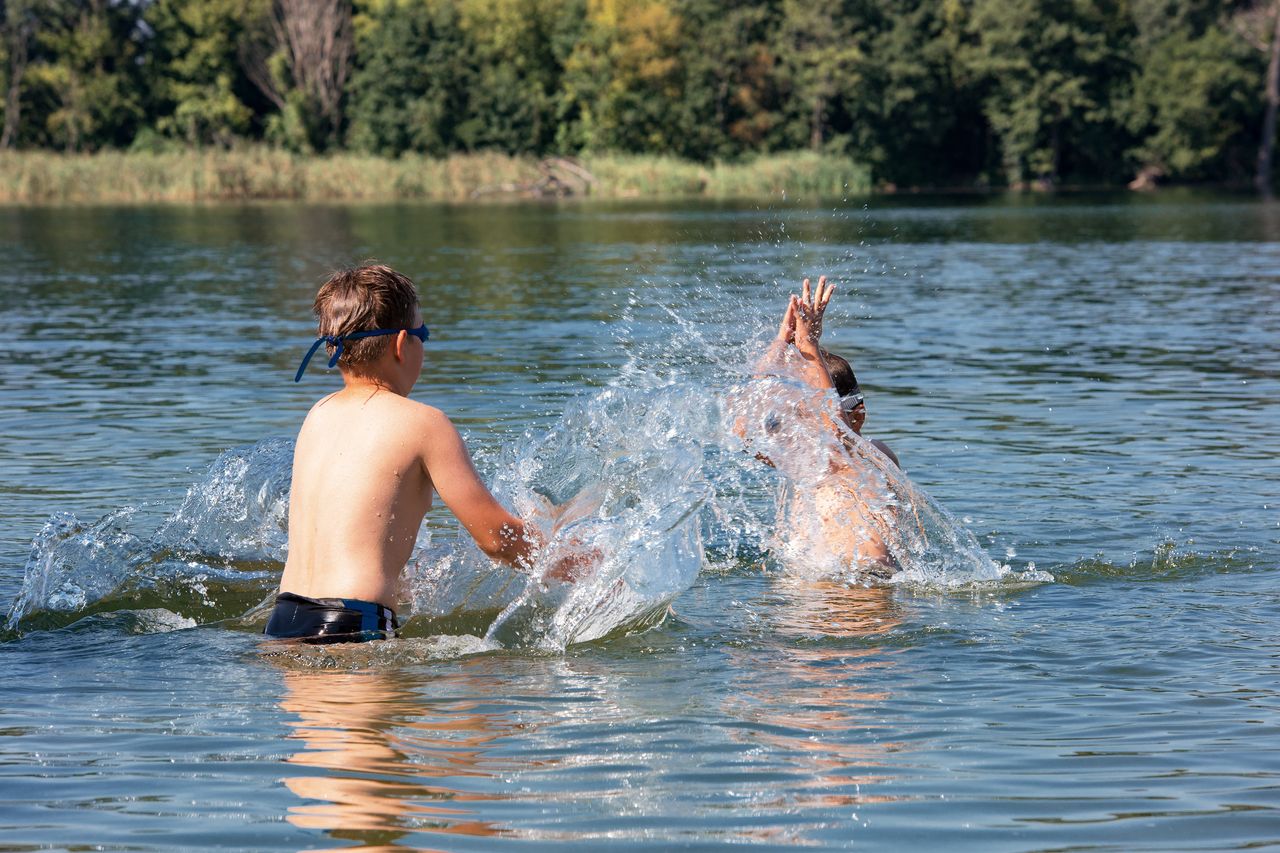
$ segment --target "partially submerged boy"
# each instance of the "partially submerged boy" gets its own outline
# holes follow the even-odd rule
[[[299,381],[312,355],[323,345],[342,375],[344,388],[319,400],[310,410],[297,437],[292,472],[287,558],[275,606],[264,633],[275,638],[300,638],[319,643],[360,641],[393,637],[399,628],[393,607],[399,593],[401,573],[412,553],[419,528],[436,492],[488,557],[515,566],[530,567],[537,547],[536,531],[504,508],[484,485],[456,428],[442,411],[407,398],[421,371],[428,331],[420,312],[416,288],[407,277],[384,265],[368,265],[335,273],[322,286],[313,301],[319,335],[294,379]]]
[[[885,540],[892,532],[895,514],[874,462],[854,459],[860,454],[854,435],[860,436],[866,415],[865,399],[848,361],[820,347],[823,316],[836,287],[823,276],[813,289],[805,278],[800,295],[791,295],[778,334],[756,369],[758,373],[790,375],[820,394],[817,404],[800,409],[803,433],[790,439],[806,441],[815,434],[821,435],[831,451],[822,456],[820,469],[808,472],[810,479],[790,481],[783,511],[786,521],[786,547],[809,563],[837,563],[842,569],[854,568],[874,577],[889,578],[898,568]],[[877,453],[898,467],[898,459],[883,441],[867,439]],[[823,398],[834,390],[839,399],[839,423],[823,404]],[[791,448],[804,457],[809,448]]]

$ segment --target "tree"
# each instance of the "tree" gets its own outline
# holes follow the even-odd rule
[[[52,0],[42,9],[41,23],[34,40],[37,56],[29,65],[26,78],[41,107],[39,141],[72,151],[124,145],[131,141],[144,116],[137,58],[140,44],[139,7],[133,4],[94,0]]]
[[[814,0],[783,0],[777,34],[777,51],[784,76],[784,100],[794,104],[799,114],[796,124],[803,128],[808,148],[821,151],[828,139],[832,116],[838,101],[855,97],[862,85],[862,72],[865,58],[858,18],[845,4]],[[801,141],[793,137],[793,145]]]
[[[959,47],[958,62],[982,89],[985,118],[999,139],[1004,173],[1009,185],[1023,185],[1031,178],[1051,184],[1059,180],[1067,156],[1086,168],[1120,160],[1119,135],[1109,108],[1116,82],[1128,79],[1130,70],[1125,53],[1126,22],[1111,0],[975,0],[968,18],[966,42]]]
[[[778,87],[778,63],[771,42],[776,19],[768,4],[746,0],[683,0],[674,9],[684,23],[679,61],[684,77],[681,101],[671,104],[671,117],[678,126],[679,154],[697,160],[735,157],[744,153],[767,150],[779,144],[778,133],[783,122]]]
[[[581,40],[565,61],[561,112],[570,122],[557,139],[575,148],[637,152],[667,152],[679,147],[678,133],[670,123],[670,105],[682,100],[682,69],[679,59],[682,22],[676,11],[663,0],[588,0],[587,25]]]
[[[1265,88],[1266,106],[1263,128],[1258,157],[1258,165],[1255,184],[1259,192],[1266,198],[1270,199],[1274,197],[1272,179],[1272,164],[1276,129],[1277,111],[1280,106],[1280,2],[1271,2],[1271,13],[1274,20]]]
[[[1239,11],[1233,19],[1234,28],[1249,43],[1269,57],[1263,85],[1264,115],[1256,162],[1255,186],[1265,199],[1274,198],[1272,169],[1277,117],[1277,111],[1280,107],[1280,0],[1260,0],[1254,4]]]
[[[144,19],[151,32],[149,66],[152,99],[151,111],[156,129],[166,135],[175,136],[191,144],[229,144],[234,138],[248,130],[254,113],[245,100],[247,85],[239,59],[246,23],[262,13],[258,0],[203,0],[197,4],[181,0],[156,0],[145,12]]]
[[[8,149],[14,147],[18,134],[21,115],[21,95],[24,77],[30,60],[32,40],[39,23],[39,0],[5,0],[0,6],[0,25],[2,32],[3,46],[8,58],[8,69],[3,130],[0,134],[0,148]]]
[[[1162,175],[1181,180],[1213,180],[1247,171],[1245,143],[1256,123],[1256,62],[1246,47],[1214,21],[1196,31],[1194,22],[1164,33],[1152,42],[1142,44],[1130,94],[1116,104],[1136,141],[1128,155],[1136,161],[1140,177],[1134,184]]]
[[[458,140],[467,150],[494,149],[517,154],[540,153],[554,146],[556,137],[556,96],[561,84],[563,41],[576,39],[585,26],[583,5],[569,0],[462,0],[459,5],[461,25],[472,53],[473,70],[468,98],[470,107],[467,119],[457,127]]]
[[[474,69],[469,59],[471,53],[460,25],[456,7],[450,3],[431,4],[415,0],[403,3],[391,2],[370,14],[367,25],[362,27],[357,43],[356,68],[352,76],[349,143],[357,149],[393,157],[410,150],[440,156],[458,148],[456,126],[467,118]]]
[[[281,141],[298,148],[324,148],[337,142],[341,134],[343,97],[351,65],[353,49],[352,8],[350,0],[273,0],[264,21],[259,21],[243,53],[246,74],[282,112],[272,130]]]
[[[862,64],[862,86],[856,98],[846,95],[846,106],[852,113],[852,149],[872,165],[877,180],[893,184],[945,186],[972,183],[980,177],[985,167],[989,135],[978,88],[957,64],[957,51],[964,38],[964,20],[948,13],[948,5],[934,0],[876,0],[867,14],[867,61]]]

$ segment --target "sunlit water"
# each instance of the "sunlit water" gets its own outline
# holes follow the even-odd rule
[[[1280,729],[1277,558],[1280,553],[1280,211],[1245,201],[1169,199],[763,209],[747,207],[251,208],[13,211],[3,214],[5,357],[0,364],[0,584],[4,615],[0,837],[6,849],[284,849],[701,848],[733,843],[841,848],[950,845],[976,849],[1209,849],[1280,844]],[[409,569],[406,638],[385,644],[295,649],[263,644],[257,635],[283,559],[292,436],[311,401],[336,385],[323,369],[289,382],[310,338],[309,301],[328,267],[375,255],[417,279],[432,337],[416,398],[441,407],[462,427],[486,477],[506,503],[555,531],[549,550],[593,545],[606,556],[596,574],[572,585],[490,566],[439,510],[428,519]],[[825,340],[852,361],[869,400],[866,432],[893,445],[905,474],[856,438],[846,454],[885,520],[900,571],[887,583],[788,548],[787,495],[803,494],[835,438],[759,426],[805,393],[784,379],[754,380],[752,366],[800,276],[825,272],[840,281]]]

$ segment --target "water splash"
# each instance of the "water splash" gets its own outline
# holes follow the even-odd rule
[[[290,493],[294,440],[282,438],[269,438],[252,445],[223,453],[188,490],[181,505],[154,534],[151,544],[197,554],[215,555],[222,559],[283,561],[287,548],[288,501]]]
[[[947,588],[1008,581],[1035,582],[1053,581],[1052,575],[1042,572],[1013,573],[1010,566],[993,561],[973,535],[871,442],[843,426],[834,393],[815,391],[785,374],[747,381],[729,397],[735,402],[728,412],[733,421],[725,427],[740,434],[747,449],[775,469],[781,482],[777,492],[773,534],[767,544],[790,574],[812,579],[864,583],[879,579],[896,584]],[[876,540],[883,543],[889,559],[865,555],[878,549],[868,544]]]
[[[284,554],[292,440],[269,439],[221,454],[188,490],[181,505],[150,535],[135,532],[137,508],[125,507],[89,524],[66,512],[53,515],[33,540],[22,585],[9,610],[4,629],[16,633],[64,626],[98,613],[151,610],[169,612],[174,618],[155,616],[139,621],[150,626],[180,626],[234,617],[262,599],[275,581]]]
[[[692,584],[704,561],[699,511],[713,495],[703,471],[703,446],[715,423],[707,414],[694,423],[677,386],[649,388],[612,387],[571,404],[559,422],[543,436],[528,435],[503,455],[493,487],[498,497],[549,535],[532,572],[493,568],[474,548],[455,548],[442,560],[439,552],[425,551],[411,585],[415,608],[437,620],[459,619],[464,613],[497,611],[484,636],[507,645],[556,649],[649,624],[662,617],[671,601]],[[547,569],[574,552],[600,555],[592,570],[576,582],[540,579]]]
[[[822,525],[858,526],[875,532],[892,556],[892,583],[937,587],[1052,579],[1043,573],[1016,573],[991,559],[968,531],[865,439],[831,430],[836,402],[784,376],[761,380],[748,376],[761,342],[732,340],[725,326],[704,321],[696,312],[666,308],[675,331],[659,338],[648,321],[621,324],[644,332],[623,345],[629,359],[608,387],[572,402],[557,423],[543,434],[528,433],[500,454],[492,487],[499,498],[543,532],[546,541],[532,570],[509,569],[490,562],[455,524],[451,535],[423,527],[406,573],[410,635],[469,635],[488,646],[558,649],[656,623],[705,566],[707,546],[730,562],[745,555],[798,577],[866,584],[879,575],[861,559],[833,551]],[[64,626],[93,613],[164,611],[170,617],[135,620],[142,625],[176,626],[236,618],[271,594],[286,554],[292,439],[269,439],[222,454],[188,490],[180,506],[147,536],[133,530],[135,510],[127,508],[87,524],[66,513],[52,517],[34,540],[23,584],[6,620],[9,632]],[[573,582],[556,579],[547,571],[572,554],[596,554],[592,568]]]

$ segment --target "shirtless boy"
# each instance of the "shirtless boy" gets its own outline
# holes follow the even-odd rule
[[[867,493],[869,483],[861,466],[855,466],[850,455],[855,452],[854,441],[824,411],[813,412],[814,428],[837,434],[845,451],[831,453],[825,470],[818,472],[813,482],[792,484],[786,512],[791,528],[791,544],[808,552],[807,558],[821,562],[834,559],[844,566],[856,566],[879,578],[891,576],[896,566],[883,538],[892,522],[892,508],[878,505]],[[851,432],[860,436],[866,415],[865,401],[852,370],[846,359],[820,348],[823,316],[836,287],[823,276],[814,289],[805,278],[800,296],[791,295],[778,334],[757,370],[774,373],[782,365],[811,388],[823,392],[835,390],[840,399],[840,419]],[[897,467],[899,461],[885,443],[871,439],[872,446]]]
[[[264,633],[276,638],[303,638],[317,643],[352,642],[393,637],[399,627],[393,610],[402,570],[410,557],[422,521],[436,492],[488,557],[512,565],[531,565],[537,532],[505,509],[485,487],[456,428],[440,410],[408,399],[422,367],[428,331],[419,309],[416,287],[407,277],[383,265],[370,265],[335,273],[319,290],[313,305],[320,333],[294,379],[299,380],[310,358],[322,344],[341,373],[344,388],[319,400],[308,413],[296,441],[289,512],[288,554],[277,601]]]

